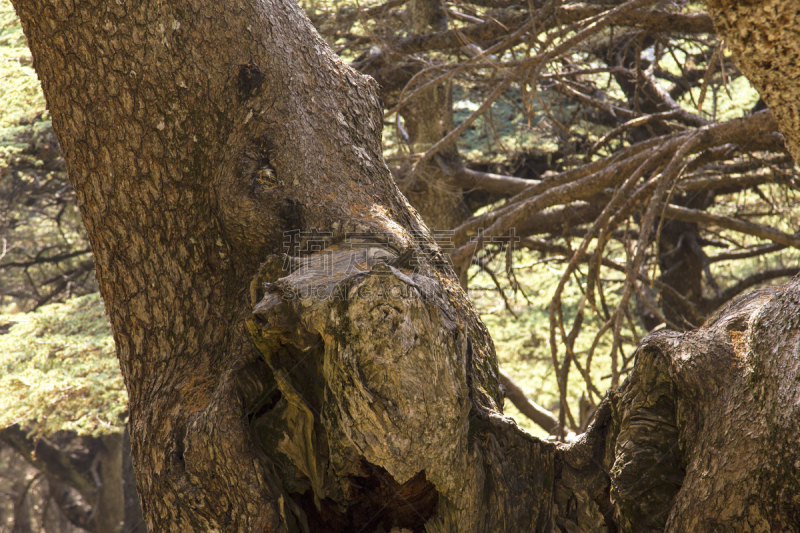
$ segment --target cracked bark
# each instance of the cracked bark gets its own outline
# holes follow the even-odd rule
[[[324,44],[293,2],[220,4],[216,2],[173,3],[160,1],[131,8],[101,3],[24,2],[16,5],[32,49],[96,258],[98,282],[108,306],[121,367],[129,393],[132,456],[146,519],[151,530],[188,531],[302,530],[315,525],[312,512],[281,466],[262,452],[263,442],[252,439],[248,410],[260,399],[263,387],[283,375],[266,367],[244,324],[252,310],[246,294],[263,260],[284,250],[284,232],[330,231],[332,247],[351,233],[376,232],[417,253],[419,274],[434,284],[438,299],[419,312],[450,315],[452,352],[444,364],[459,384],[446,398],[457,401],[448,421],[459,430],[439,437],[433,427],[410,443],[425,450],[447,440],[453,460],[475,479],[468,494],[461,495],[441,467],[424,470],[439,494],[434,518],[443,530],[472,522],[475,530],[493,530],[499,522],[547,522],[547,506],[512,506],[503,492],[492,497],[509,505],[485,508],[482,497],[492,478],[515,475],[521,466],[501,459],[507,446],[536,449],[541,445],[496,417],[502,400],[491,341],[423,223],[398,192],[382,159],[380,141],[381,116],[375,83],[346,67]],[[312,372],[308,382],[321,385],[312,392],[284,380],[282,394],[293,401],[291,411],[304,423],[288,441],[305,442],[308,430],[322,441],[316,451],[373,460],[401,484],[419,464],[384,461],[374,434],[339,442],[343,433],[328,434],[319,417],[301,406],[326,390],[319,376],[301,365],[294,373]],[[290,453],[315,490],[317,514],[331,508],[345,522],[362,519],[346,510],[366,500],[382,501],[368,490],[343,492],[351,475],[367,486],[377,481],[371,470],[332,472]],[[553,446],[543,445],[539,453],[523,456],[528,471],[547,472]],[[533,498],[548,499],[546,478],[536,475],[523,482]],[[285,249],[296,256],[305,244]]]
[[[502,399],[492,342],[427,229],[397,190],[381,157],[381,116],[376,83],[343,65],[319,38],[293,1],[229,2],[155,0],[138,4],[34,0],[15,3],[35,59],[97,263],[97,277],[110,315],[120,364],[129,394],[132,457],[146,521],[151,531],[375,531],[401,527],[430,532],[461,531],[691,531],[798,530],[797,411],[798,282],[743,298],[694,334],[658,334],[646,341],[630,379],[602,405],[592,428],[572,446],[560,448],[526,435],[501,414]]]
[[[707,0],[708,7],[719,35],[725,39],[726,46],[730,49],[738,66],[759,92],[763,100],[773,112],[786,141],[789,150],[795,161],[800,161],[800,85],[797,81],[800,76],[800,43],[797,29],[800,24],[800,9],[795,1],[789,0],[768,0],[761,2],[742,0]]]

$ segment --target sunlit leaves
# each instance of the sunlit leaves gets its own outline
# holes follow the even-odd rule
[[[67,303],[44,306],[34,313],[7,315],[0,315],[2,324],[12,324],[8,332],[0,337],[0,417],[0,428],[18,423],[37,434],[47,435],[60,430],[71,430],[79,434],[94,435],[117,432],[124,421],[127,407],[127,396],[114,352],[114,346],[102,301],[98,294],[70,299]]]

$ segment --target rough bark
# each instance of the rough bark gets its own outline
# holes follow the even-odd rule
[[[22,2],[15,3],[31,46],[97,262],[97,276],[110,316],[122,371],[129,393],[132,454],[148,528],[159,531],[276,531],[316,529],[340,522],[344,531],[367,518],[356,512],[361,505],[382,508],[395,494],[374,487],[418,484],[436,511],[423,519],[432,530],[498,531],[509,524],[545,527],[549,517],[553,447],[528,437],[499,415],[502,400],[492,343],[426,228],[397,190],[382,160],[380,141],[381,116],[375,83],[349,69],[327,48],[293,2],[157,2],[132,7],[102,3]],[[391,277],[378,265],[355,276],[366,285],[426,287],[425,298],[399,303],[386,296],[382,305],[326,299],[292,311],[300,336],[262,332],[261,353],[252,345],[245,323],[252,309],[247,297],[261,261],[284,252],[295,258],[318,250],[309,234],[316,230],[327,234],[324,255],[341,246],[364,247],[375,234],[380,241],[366,251],[395,249],[415,274]],[[371,382],[374,371],[404,356],[378,326],[401,324],[416,365],[385,366],[394,386]],[[412,396],[400,383],[419,383],[436,374],[448,379],[423,390],[441,396],[441,417],[425,419],[425,396]],[[290,420],[281,435],[268,423],[266,435],[259,420]],[[272,282],[289,272],[274,272],[275,258],[262,267]],[[300,365],[296,345],[311,349]],[[523,493],[530,506],[513,503]],[[361,383],[363,396],[347,388]],[[308,318],[317,308],[331,313]]]
[[[132,456],[146,520],[151,531],[376,531],[402,527],[430,532],[561,531],[729,531],[798,529],[798,388],[798,282],[741,299],[694,334],[661,333],[646,340],[631,378],[601,405],[592,428],[571,446],[560,448],[526,435],[501,414],[502,400],[492,342],[428,231],[395,187],[381,157],[379,105],[375,83],[344,66],[323,43],[293,1],[217,2],[156,0],[130,6],[123,2],[15,1],[32,50],[96,258],[98,281],[109,311],[121,367],[129,393]]]
[[[475,354],[481,333],[464,321],[462,302],[445,299],[450,281],[414,270],[395,252],[366,241],[358,254],[348,247],[330,246],[292,266],[292,275],[282,277],[285,258],[276,257],[264,265],[254,296],[254,319],[249,323],[258,347],[265,354],[280,394],[265,390],[263,413],[252,418],[258,442],[297,492],[310,487],[314,499],[303,506],[311,531],[323,527],[322,518],[332,515],[332,506],[356,508],[362,496],[358,487],[375,475],[375,464],[404,486],[424,481],[436,488],[418,506],[431,514],[416,513],[407,520],[398,513],[406,505],[387,493],[380,516],[367,517],[387,527],[427,528],[431,531],[503,531],[508,523],[524,524],[527,529],[547,530],[551,519],[548,504],[552,489],[553,447],[526,435],[497,412],[476,408],[475,369]],[[327,531],[348,531],[369,525],[358,520],[335,527],[327,517]],[[287,437],[287,428],[303,428]],[[521,496],[528,504],[515,503]]]
[[[556,480],[556,501],[561,517],[568,516],[576,528],[562,527],[563,531],[598,531],[596,524],[604,517],[609,531],[638,532],[691,532],[800,531],[800,451],[797,447],[800,391],[796,384],[800,374],[798,311],[800,280],[795,279],[786,286],[758,290],[735,300],[700,329],[687,333],[664,331],[645,337],[637,354],[636,367],[624,384],[601,404],[594,425],[576,443],[561,450],[564,454],[561,478]],[[614,506],[603,506],[604,490]]]
[[[797,80],[800,76],[800,42],[798,29],[800,25],[800,8],[795,0],[708,0],[708,6],[718,32],[732,53],[740,69],[754,85],[767,105],[773,112],[786,139],[786,143],[795,161],[800,161],[800,85]]]

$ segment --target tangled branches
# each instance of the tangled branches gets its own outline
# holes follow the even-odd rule
[[[391,128],[387,154],[399,185],[431,226],[448,230],[454,268],[463,274],[469,266],[488,273],[501,292],[503,273],[513,290],[521,289],[513,262],[520,254],[503,245],[518,238],[521,247],[563,264],[549,304],[550,356],[559,386],[561,426],[577,429],[586,422],[570,410],[570,374],[576,369],[592,405],[603,395],[601,381],[615,388],[633,363],[624,349],[661,323],[678,331],[696,327],[733,297],[747,289],[798,273],[797,173],[772,115],[738,70],[699,3],[644,0],[586,2],[469,0],[453,3],[392,0],[384,4],[357,9],[308,6],[322,33],[357,68],[381,82]],[[420,135],[422,119],[413,110],[429,105],[437,89],[448,93],[426,126],[436,135]],[[607,376],[598,377],[592,366],[601,350],[608,353]],[[447,229],[436,226],[442,211],[462,213]],[[578,299],[565,293],[571,282],[580,288]],[[421,200],[421,190],[427,198],[434,194],[440,201]],[[492,271],[492,259],[505,265]],[[588,335],[578,350],[576,340]]]
[[[561,427],[579,430],[587,418],[571,412],[580,387],[593,406],[607,387],[617,386],[632,366],[632,348],[645,333],[663,324],[678,331],[696,327],[737,294],[761,284],[777,282],[798,272],[797,171],[769,110],[736,67],[701,3],[660,0],[590,0],[582,3],[557,0],[392,0],[379,4],[334,3],[330,0],[309,0],[305,7],[320,33],[347,62],[381,83],[386,119],[386,158],[401,189],[432,229],[446,237],[454,267],[466,288],[470,273],[486,272],[512,314],[516,312],[507,292],[529,291],[531,282],[515,263],[538,256],[538,264],[560,264],[549,292],[549,358],[558,384]],[[67,214],[75,210],[70,190],[53,193],[54,203],[36,202],[56,221],[44,247],[16,245],[0,264],[5,274],[2,292],[39,304],[91,285],[91,265],[87,244]],[[42,187],[36,170],[7,167],[3,186]],[[10,215],[0,222],[8,226],[20,217]]]

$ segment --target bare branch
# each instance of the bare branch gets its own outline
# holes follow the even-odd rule
[[[752,223],[726,216],[709,213],[704,211],[671,205],[664,205],[663,211],[664,215],[673,219],[709,225],[714,225],[736,231],[744,234],[751,235],[780,244],[800,249],[800,236],[792,235],[782,232],[771,227]]]
[[[741,280],[724,290],[714,298],[707,300],[707,307],[712,310],[720,308],[736,296],[749,289],[759,284],[769,281],[784,277],[789,277],[797,275],[800,271],[799,267],[786,267],[759,271]]]

